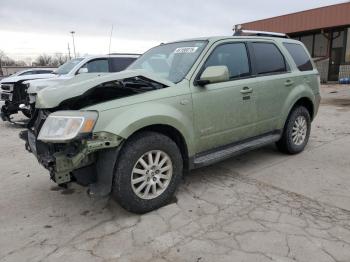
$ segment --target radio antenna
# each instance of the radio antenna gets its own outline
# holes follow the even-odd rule
[[[113,31],[113,23],[112,25],[110,34],[109,47],[108,54],[112,53],[111,52],[111,46]]]

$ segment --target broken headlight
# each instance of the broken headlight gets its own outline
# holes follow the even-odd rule
[[[58,143],[62,142],[66,142],[73,139],[82,134],[86,134],[91,133],[94,127],[98,117],[98,113],[94,111],[58,111],[49,115],[45,121],[42,127],[38,136],[38,140],[46,142],[54,142]]]

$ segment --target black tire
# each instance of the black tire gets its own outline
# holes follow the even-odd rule
[[[131,212],[142,214],[159,208],[167,204],[172,198],[181,179],[183,171],[183,160],[179,149],[174,141],[165,135],[156,132],[147,131],[136,134],[126,141],[122,148],[116,165],[113,184],[113,195],[116,200],[122,207]],[[146,153],[153,150],[160,150],[166,153],[171,159],[173,171],[170,181],[164,192],[152,199],[144,199],[138,196],[133,190],[131,180],[133,168],[139,159]]]
[[[309,111],[303,106],[297,106],[292,109],[292,110],[285,124],[285,125],[281,139],[276,143],[276,145],[279,150],[280,151],[284,153],[291,154],[297,154],[303,151],[308,142],[310,134],[311,128],[311,119]],[[292,137],[293,127],[296,121],[300,115],[302,118],[303,116],[306,121],[307,130],[306,131],[306,136],[302,143],[299,145],[295,144]]]
[[[24,109],[20,111],[24,114],[23,115],[30,119],[31,118],[31,114],[30,110]]]

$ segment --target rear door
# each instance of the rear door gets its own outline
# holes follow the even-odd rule
[[[294,82],[290,77],[290,70],[286,60],[280,49],[273,41],[263,40],[259,41],[255,41],[248,44],[251,51],[253,70],[258,86],[255,91],[256,95],[257,118],[256,129],[257,135],[268,133],[274,131],[277,127],[278,121],[280,117],[284,101],[282,94],[286,88],[288,89],[294,86]]]

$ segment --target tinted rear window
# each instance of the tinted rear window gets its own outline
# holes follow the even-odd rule
[[[309,71],[313,70],[313,67],[309,57],[302,45],[294,43],[284,43],[285,48],[286,48],[292,57],[295,63],[300,71]]]
[[[122,58],[110,58],[111,70],[111,72],[117,72],[125,70],[130,64],[136,60],[136,58],[129,57],[126,57]]]
[[[285,60],[282,54],[278,48],[277,47],[277,46],[271,43],[252,43],[253,51],[254,49],[255,61],[255,65],[257,74],[262,74],[279,73],[286,72],[286,65]]]

